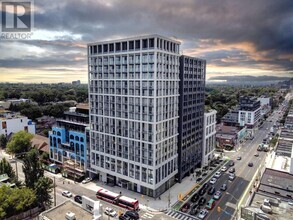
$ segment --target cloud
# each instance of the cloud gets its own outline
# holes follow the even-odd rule
[[[170,37],[174,37],[182,42],[181,49],[186,54],[206,59],[208,64],[207,74],[235,71],[242,74],[248,73],[254,74],[257,69],[259,73],[265,71],[272,75],[282,74],[287,75],[293,68],[293,14],[293,0],[260,0],[256,1],[230,0],[215,1],[197,0],[187,0],[183,1],[173,0],[93,0],[83,1],[77,0],[49,1],[35,0],[33,41],[0,41],[0,72],[4,73],[9,68],[19,72],[23,68],[30,68],[45,71],[50,67],[61,69],[75,68],[76,70],[83,69],[86,75],[87,70],[86,43],[140,35],[156,33]]]

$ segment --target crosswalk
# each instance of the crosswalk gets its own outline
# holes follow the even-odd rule
[[[150,219],[154,217],[154,215],[150,213],[147,212],[141,216],[141,219]]]
[[[190,216],[187,216],[179,212],[174,211],[172,210],[168,210],[170,211],[166,212],[166,216],[167,215],[176,219],[181,220],[195,220],[198,219],[194,217],[194,218]]]

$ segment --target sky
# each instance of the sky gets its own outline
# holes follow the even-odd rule
[[[48,83],[67,82],[80,79],[83,83],[87,83],[87,55],[86,44],[93,42],[131,37],[139,35],[158,34],[175,39],[181,42],[181,53],[207,60],[207,67],[206,71],[208,80],[218,80],[241,76],[266,77],[266,79],[280,77],[293,77],[293,0],[150,0],[52,0],[48,1],[40,0],[34,0],[34,26],[31,40],[6,40],[0,39],[0,82]]]

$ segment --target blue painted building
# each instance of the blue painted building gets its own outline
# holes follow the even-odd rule
[[[56,124],[49,133],[50,147],[50,159],[56,163],[63,167],[63,176],[68,177],[72,177],[75,179],[81,179],[84,177],[87,165],[87,143],[86,128],[89,124],[88,105],[77,105],[77,107],[71,108],[70,111],[64,112],[64,115],[62,119],[57,119]]]

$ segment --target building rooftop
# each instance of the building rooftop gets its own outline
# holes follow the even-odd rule
[[[238,133],[240,129],[238,127],[234,126],[232,126],[220,125],[222,124],[216,126],[217,134],[227,134],[234,135]]]
[[[293,212],[292,206],[289,205],[287,200],[278,199],[278,201],[276,197],[269,195],[265,193],[258,192],[254,195],[253,199],[250,204],[246,209],[255,213],[259,216],[268,217],[262,219],[279,220],[287,220],[292,218]],[[271,214],[265,213],[260,209],[260,206],[264,203],[264,199],[269,199],[271,204],[272,212]]]
[[[68,200],[63,203],[44,212],[40,214],[41,219],[40,217],[39,219],[53,220],[59,219],[57,220],[65,219],[66,213],[71,212],[73,212],[75,215],[75,219],[78,220],[80,219],[85,220],[91,220],[93,219],[93,215],[89,212],[85,210],[80,206],[76,204],[70,200]]]
[[[76,105],[77,110],[78,109],[82,109],[89,110],[89,104],[87,103],[80,103]]]
[[[45,152],[49,153],[49,143],[48,145],[49,141],[48,138],[37,134],[35,135],[34,136],[31,141],[31,146],[43,152]]]
[[[291,140],[292,142],[293,138],[293,130],[285,129],[283,128],[281,131],[279,138],[280,139],[284,139]]]
[[[280,139],[278,143],[277,147],[275,151],[276,151],[276,155],[283,156],[285,156],[290,157],[291,155],[292,149],[292,145],[293,145],[292,141]]]
[[[287,172],[285,172],[268,168],[266,168],[262,176],[258,190],[259,191],[267,194],[271,194],[273,196],[286,199],[292,199],[293,197],[293,175]]]

